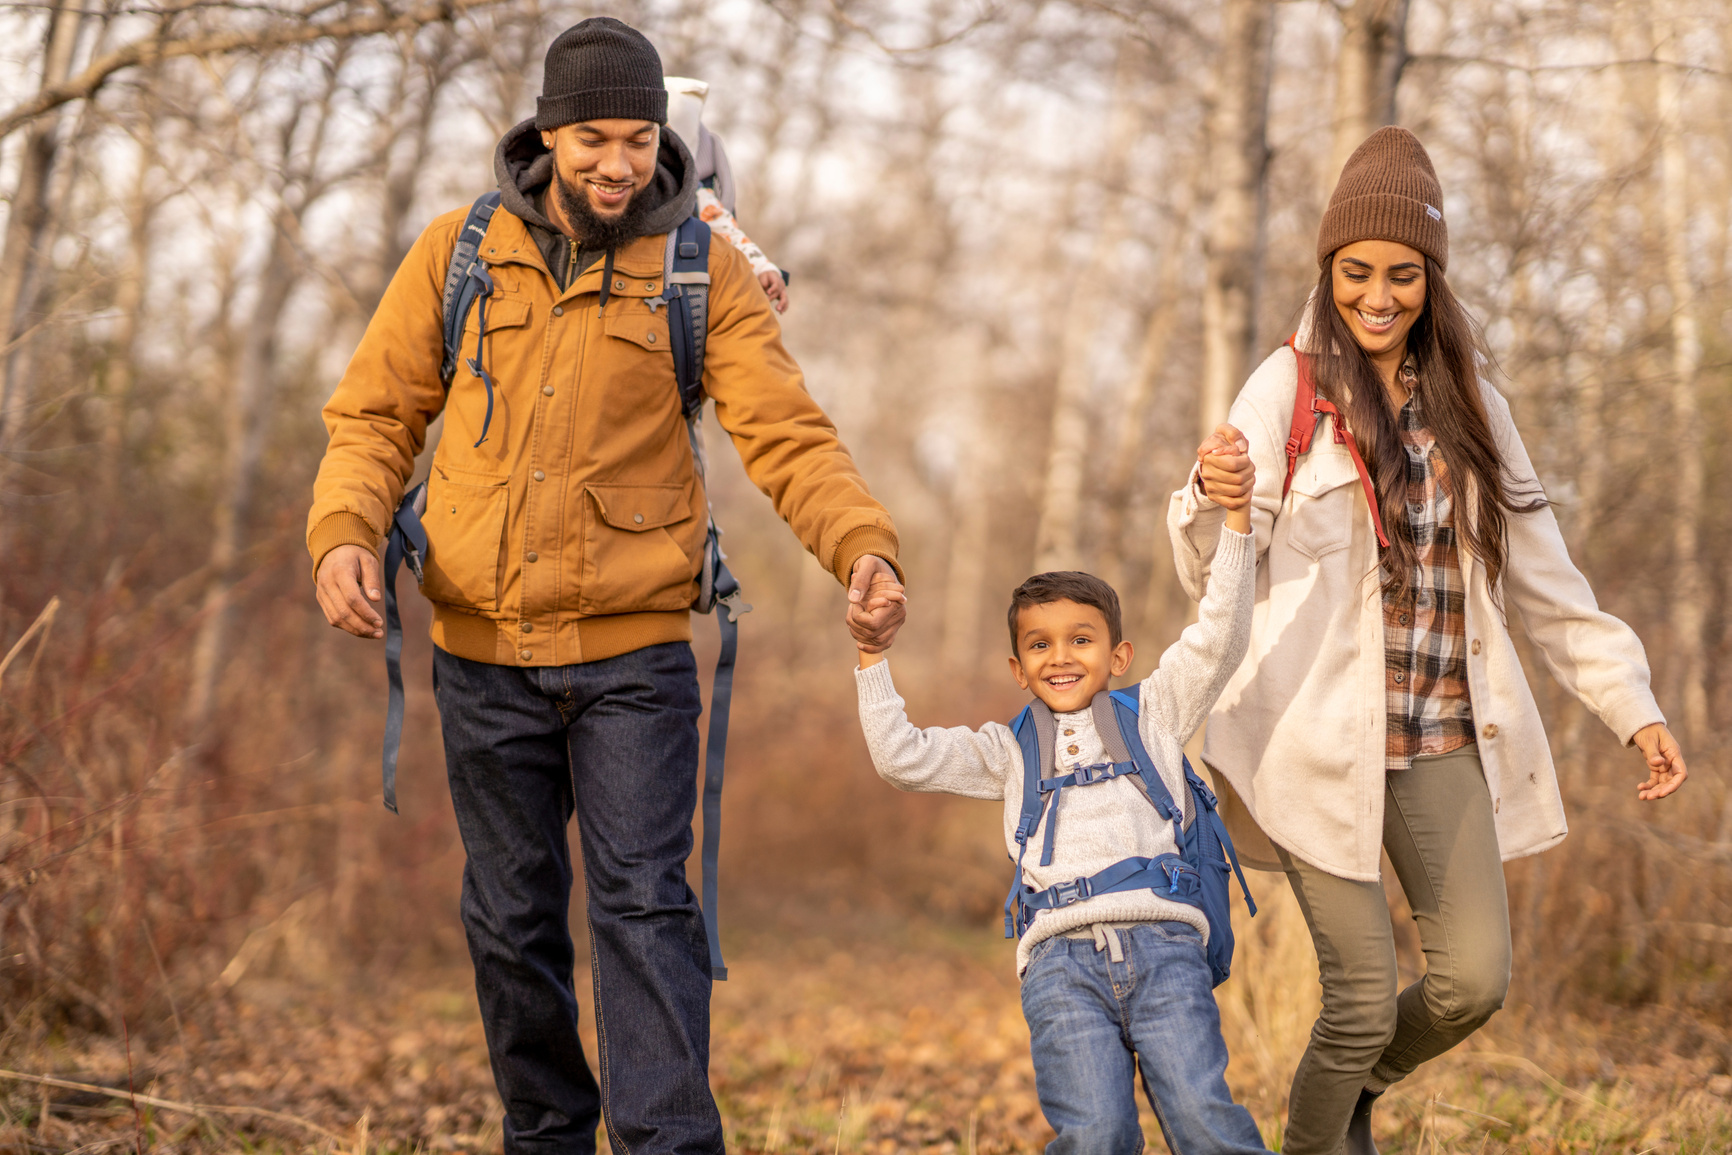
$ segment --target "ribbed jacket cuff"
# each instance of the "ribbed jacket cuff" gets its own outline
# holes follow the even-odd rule
[[[330,551],[340,546],[349,544],[360,545],[377,555],[379,536],[362,516],[348,511],[339,511],[328,516],[313,527],[308,536],[308,546],[312,561],[315,580],[321,561]]]
[[[844,535],[838,544],[833,561],[833,573],[844,586],[849,584],[853,568],[861,557],[872,555],[882,558],[894,569],[899,582],[905,582],[905,576],[897,559],[898,543],[895,534],[879,526],[859,526]]]
[[[891,676],[889,660],[886,659],[868,668],[855,670],[856,681],[860,704],[866,706],[886,704],[900,700]]]

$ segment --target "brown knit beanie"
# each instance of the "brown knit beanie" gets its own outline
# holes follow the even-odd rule
[[[1326,266],[1332,254],[1341,247],[1362,240],[1387,240],[1409,245],[1435,260],[1441,270],[1448,266],[1448,231],[1443,216],[1441,186],[1427,152],[1414,134],[1397,126],[1386,126],[1371,134],[1348,158],[1320,225],[1317,254],[1320,267]]]

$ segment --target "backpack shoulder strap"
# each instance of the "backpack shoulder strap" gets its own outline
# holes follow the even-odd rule
[[[1056,744],[1056,730],[1050,710],[1037,699],[1025,707],[1011,723],[1011,729],[1018,742],[1022,762],[1023,782],[1019,820],[1013,836],[1018,848],[1015,868],[1004,907],[1006,938],[1015,938],[1022,930],[1019,892],[1022,887],[1022,860],[1028,842],[1039,824],[1044,808],[1044,796],[1040,793],[1039,784],[1043,769],[1054,755]]]
[[[1375,488],[1351,430],[1346,427],[1342,415],[1333,403],[1317,395],[1309,355],[1297,349],[1296,334],[1284,343],[1292,348],[1296,357],[1298,382],[1289,438],[1286,445],[1287,464],[1282,496],[1284,501],[1291,487],[1295,475],[1298,457],[1309,450],[1322,414],[1328,413],[1334,420],[1335,441],[1345,445],[1359,475],[1379,543],[1385,549],[1390,544],[1383,522]]]
[[[1140,705],[1135,693],[1121,690],[1097,696],[1092,706],[1097,731],[1113,758],[1135,762],[1148,798],[1162,817],[1174,822],[1177,829],[1182,833],[1185,812],[1182,804],[1176,803],[1142,741],[1139,724]]]
[[[708,321],[708,299],[710,284],[708,268],[711,231],[707,223],[693,214],[668,234],[667,251],[664,261],[664,297],[670,305],[670,341],[683,411],[689,421],[696,416],[703,404],[703,377]]]
[[[1290,426],[1290,435],[1285,446],[1286,458],[1286,471],[1282,494],[1284,500],[1292,485],[1299,456],[1309,450],[1320,416],[1316,408],[1316,393],[1308,356],[1296,347],[1296,334],[1284,343],[1293,350],[1297,363],[1298,383]]]
[[[463,327],[469,313],[483,285],[469,274],[476,264],[480,244],[484,238],[492,217],[501,203],[501,194],[496,190],[478,197],[471,206],[458,237],[445,277],[442,292],[443,353],[440,373],[442,385],[448,390],[455,373]]]

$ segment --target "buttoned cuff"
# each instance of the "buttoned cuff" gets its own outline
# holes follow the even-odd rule
[[[328,516],[317,524],[308,535],[308,548],[312,558],[315,581],[321,561],[332,550],[343,545],[359,545],[378,555],[379,536],[362,516],[348,511],[339,511]]]

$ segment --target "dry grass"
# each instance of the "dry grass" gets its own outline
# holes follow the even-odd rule
[[[716,988],[713,1079],[733,1150],[756,1152],[1005,1152],[1038,1150],[1051,1136],[1038,1112],[1008,945],[984,928],[870,915],[851,920],[773,915],[761,907],[729,936],[733,980]],[[322,1151],[498,1150],[499,1116],[466,972],[450,968],[399,976],[392,986],[358,993],[262,975],[244,979],[221,1001],[212,1028],[157,1046],[134,1044],[130,1058],[136,1092],[180,1104],[174,1108],[10,1081],[0,1091],[0,1150]],[[1379,1123],[1385,1155],[1636,1155],[1705,1155],[1732,1149],[1732,1077],[1709,1074],[1710,1062],[1666,1054],[1664,1022],[1629,1019],[1610,1029],[1570,1020],[1543,1031],[1518,1007],[1465,1047],[1391,1092]],[[1304,1041],[1315,992],[1302,981],[1310,954],[1292,901],[1266,885],[1270,902],[1220,1000],[1234,1058],[1229,1080],[1274,1142],[1287,1075]],[[73,1081],[127,1089],[127,1053],[116,1039],[90,1034],[42,1041],[13,1060]],[[1165,1150],[1145,1106],[1151,1151]]]

